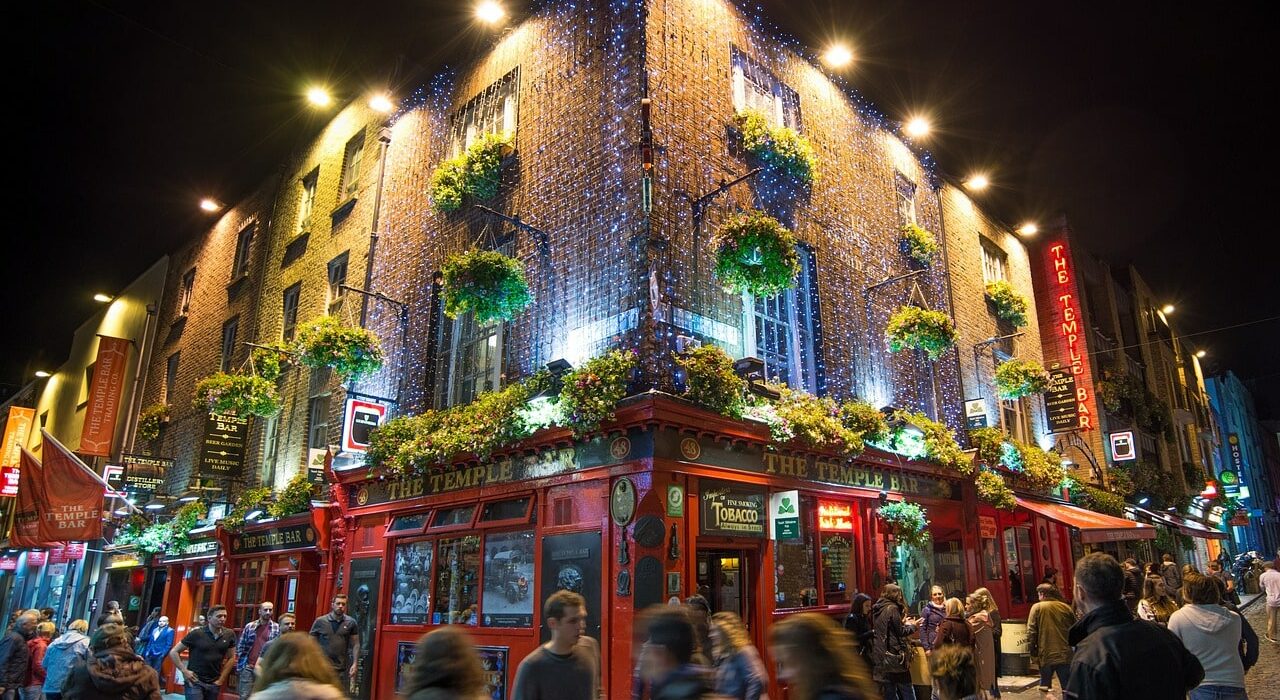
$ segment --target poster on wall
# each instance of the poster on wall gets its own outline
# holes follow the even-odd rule
[[[430,579],[433,550],[431,541],[417,541],[398,545],[395,549],[394,571],[392,585],[392,600],[390,618],[390,624],[425,624],[429,610],[431,589]]]
[[[352,560],[348,599],[349,613],[356,619],[359,630],[359,663],[353,689],[355,697],[364,700],[370,700],[374,661],[373,648],[375,640],[376,622],[378,618],[378,592],[380,587],[381,557],[370,557]]]
[[[558,590],[569,590],[583,595],[587,604],[586,634],[600,641],[601,621],[601,532],[588,532],[548,536],[543,539],[539,576],[540,582],[539,601],[543,601]],[[550,639],[550,630],[544,622],[542,626],[541,638],[544,642]]]
[[[416,656],[416,642],[399,642],[397,646],[395,686],[395,690],[398,695],[403,690],[405,677]]]
[[[483,697],[487,700],[507,700],[507,683],[509,656],[509,648],[497,646],[476,646],[476,651],[480,659],[484,674],[485,690]]]
[[[534,562],[534,535],[531,530],[505,533],[496,533],[486,537],[484,559],[484,579],[481,606],[481,625],[491,627],[532,627],[534,603],[532,590]]]
[[[999,580],[1003,578],[1000,562],[1000,554],[997,540],[993,538],[982,538],[982,558],[985,578],[989,581],[994,580]]]

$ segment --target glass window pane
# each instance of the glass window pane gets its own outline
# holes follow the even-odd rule
[[[534,534],[531,529],[516,532],[491,534],[486,537],[485,548],[484,589],[481,610],[481,624],[485,626],[502,627],[533,627],[534,595],[532,590],[534,569]]]
[[[481,515],[481,521],[499,521],[525,517],[530,499],[526,498],[487,503],[484,507]]]
[[[479,563],[479,536],[472,535],[463,537],[441,540],[438,545],[438,557],[436,577],[435,607],[432,616],[432,624],[477,624],[477,590]]]
[[[848,582],[849,564],[852,548],[852,533],[823,532],[821,541],[824,593],[824,603],[828,605],[851,602],[851,597]]]
[[[433,543],[429,541],[419,541],[397,545],[395,549],[394,570],[392,584],[392,598],[390,620],[390,624],[425,624],[430,606],[431,585],[430,580],[433,555]]]
[[[818,560],[815,543],[816,539],[813,528],[812,515],[816,506],[813,498],[801,497],[800,535],[799,541],[778,541],[775,552],[775,593],[777,609],[796,608],[818,605],[816,564]]]

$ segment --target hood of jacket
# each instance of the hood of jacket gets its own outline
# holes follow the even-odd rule
[[[1210,605],[1188,604],[1179,609],[1178,614],[1199,629],[1212,633],[1217,632],[1230,625],[1235,617],[1234,613],[1218,605]]]
[[[874,616],[878,617],[884,609],[891,606],[897,608],[897,603],[887,598],[879,598],[873,605],[872,612]],[[900,609],[898,613],[902,613]]]
[[[83,642],[87,644],[89,638],[84,634],[74,630],[69,630],[49,643],[50,648],[58,648],[66,650]]]
[[[94,687],[102,692],[123,696],[127,691],[146,685],[149,680],[153,686],[156,682],[156,674],[139,656],[126,649],[112,649],[95,653],[88,659],[87,670]]]
[[[253,700],[343,700],[346,696],[336,687],[307,680],[295,678],[275,683],[260,691],[253,693]],[[419,694],[414,694],[412,698],[418,698]]]

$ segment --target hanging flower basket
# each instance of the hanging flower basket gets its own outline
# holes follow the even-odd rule
[[[264,486],[246,489],[240,492],[232,509],[221,521],[221,525],[224,530],[235,532],[242,530],[246,523],[247,515],[259,507],[270,501],[272,494],[271,488]]]
[[[955,345],[957,333],[949,317],[944,312],[927,310],[914,306],[905,306],[900,308],[890,316],[886,330],[886,338],[892,351],[897,352],[906,349],[920,350],[926,352],[931,360],[936,360]]]
[[[1043,491],[1060,488],[1068,474],[1064,465],[1061,455],[1056,452],[1043,450],[1037,445],[1013,441],[1013,450],[1008,451],[1004,462],[1006,466],[1017,473],[1018,477],[1027,487]]]
[[[939,250],[939,246],[933,234],[912,221],[902,227],[902,236],[900,240],[901,249],[910,259],[923,266],[929,266],[933,261]]]
[[[748,109],[737,114],[736,120],[742,134],[744,149],[767,166],[784,173],[798,182],[809,184],[816,180],[817,157],[809,141],[792,128],[772,126],[764,113],[758,110]]]
[[[267,417],[277,414],[281,407],[281,399],[274,384],[258,376],[234,374],[219,372],[203,379],[197,383],[194,405],[198,410],[221,414]]]
[[[304,324],[298,335],[296,346],[301,363],[311,368],[330,367],[345,381],[358,380],[380,369],[383,363],[383,355],[377,336],[367,329],[345,326],[334,316],[322,316]]]
[[[140,413],[136,431],[136,439],[141,442],[148,443],[153,441],[159,437],[161,428],[169,419],[169,408],[167,404],[157,403],[146,408]]]
[[[496,320],[511,320],[533,301],[523,268],[517,260],[494,251],[474,250],[448,258],[443,268],[444,312],[452,319],[469,312],[474,312],[477,323],[484,325]]]
[[[801,269],[794,236],[779,221],[758,210],[752,210],[732,217],[718,228],[710,243],[715,251],[714,273],[728,291],[762,297],[770,297],[794,286],[795,280]]]
[[[275,499],[267,505],[267,514],[273,518],[280,518],[309,511],[311,507],[311,502],[314,489],[309,480],[308,469],[300,469],[297,473],[277,495]]]
[[[995,374],[995,384],[1000,398],[1008,400],[1016,400],[1032,394],[1043,393],[1048,387],[1049,378],[1047,373],[1039,363],[1032,360],[1011,359],[998,365]]]
[[[1016,328],[1026,327],[1028,304],[1026,298],[1016,293],[1013,288],[1007,281],[999,280],[986,285],[985,296],[992,305],[998,317]]]
[[[628,351],[612,350],[585,363],[565,376],[559,400],[563,416],[576,435],[580,436],[596,430],[603,423],[613,419],[618,402],[624,398],[637,360],[635,353]]]
[[[930,536],[925,509],[918,504],[905,502],[890,502],[876,509],[877,514],[888,526],[898,543],[913,547],[921,547],[928,543]]]
[[[254,347],[250,354],[250,364],[254,373],[258,376],[269,381],[276,381],[285,369],[292,367],[295,360],[295,356],[292,350],[279,342],[266,347]]]
[[[1006,483],[1003,477],[992,471],[983,470],[979,472],[976,478],[976,488],[978,497],[985,502],[999,509],[1013,511],[1016,507],[1016,500],[1013,492]]]
[[[461,208],[465,196],[483,200],[491,198],[497,194],[501,186],[500,175],[503,158],[513,152],[513,137],[507,133],[490,133],[480,137],[469,146],[464,153],[442,162],[433,173],[431,183],[431,196],[434,207],[440,212],[451,212]]]

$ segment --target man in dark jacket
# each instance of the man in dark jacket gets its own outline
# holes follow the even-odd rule
[[[4,700],[15,700],[23,686],[29,663],[30,654],[27,642],[32,638],[39,619],[38,612],[26,611],[19,615],[4,638],[0,640],[0,697]]]
[[[1123,598],[1132,615],[1136,615],[1138,603],[1143,594],[1143,586],[1144,576],[1135,559],[1129,558],[1124,561],[1124,575]]]
[[[1138,697],[1156,700],[1182,698],[1203,679],[1204,671],[1198,659],[1186,650],[1180,641],[1166,629],[1142,620],[1135,620],[1122,600],[1124,573],[1116,559],[1102,553],[1094,553],[1080,559],[1075,568],[1075,598],[1084,615],[1070,630],[1068,640],[1075,649],[1063,695],[1066,700],[1131,700]]]
[[[686,612],[679,609],[665,609],[651,612],[646,623],[647,637],[640,650],[639,670],[644,680],[650,683],[652,700],[698,700],[713,697],[708,670],[691,662],[695,644],[695,630]]]
[[[1182,580],[1180,569],[1170,554],[1167,553],[1161,556],[1163,562],[1160,568],[1161,575],[1164,580],[1167,592],[1177,603],[1182,604],[1181,592]]]

